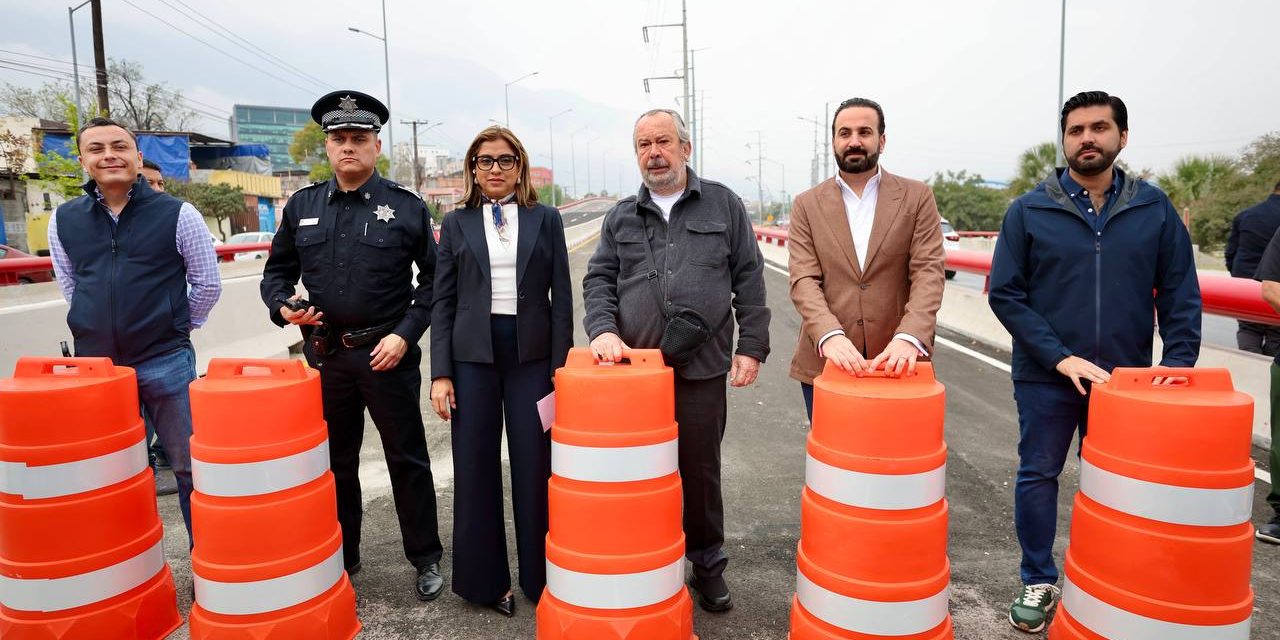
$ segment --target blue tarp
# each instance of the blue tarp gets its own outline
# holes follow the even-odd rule
[[[138,147],[143,156],[159,165],[164,176],[178,178],[185,181],[190,179],[189,163],[191,154],[188,136],[182,135],[160,135],[143,134],[138,136]],[[45,132],[43,136],[42,149],[46,153],[53,152],[66,157],[73,157],[77,155],[70,147],[70,134]]]
[[[226,169],[266,175],[271,175],[270,149],[264,144],[238,144],[227,147],[194,147],[191,151],[191,157],[198,169]]]

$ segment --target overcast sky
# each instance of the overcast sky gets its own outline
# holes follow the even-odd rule
[[[748,2],[741,0],[688,0],[689,46],[696,49],[696,89],[705,94],[703,172],[753,199],[757,130],[766,156],[764,182],[775,199],[783,192],[782,162],[789,195],[809,187],[815,128],[799,116],[823,120],[824,104],[853,96],[874,98],[886,108],[887,143],[881,162],[889,171],[924,180],[942,170],[966,170],[1000,182],[1012,177],[1018,153],[1056,133],[1060,3],[1056,0],[949,0]],[[655,29],[646,45],[641,26],[680,21],[680,0],[563,0],[478,2],[387,0],[393,119],[444,122],[423,137],[458,154],[489,119],[504,120],[503,84],[529,72],[540,73],[511,87],[511,124],[539,165],[550,165],[548,117],[567,108],[575,111],[555,120],[555,166],[560,184],[571,184],[571,130],[579,193],[587,190],[587,146],[590,150],[591,189],[634,190],[639,182],[629,142],[632,122],[645,108],[679,107],[680,81],[654,81],[646,94],[642,78],[672,75],[682,65],[680,28]],[[1131,133],[1123,158],[1133,167],[1164,171],[1185,154],[1236,153],[1255,137],[1280,129],[1280,59],[1275,48],[1280,2],[1269,0],[1067,0],[1065,94],[1098,88],[1123,97],[1129,106]],[[229,114],[234,103],[307,107],[329,89],[350,88],[385,97],[382,43],[346,30],[348,26],[382,33],[380,3],[373,0],[103,0],[107,56],[142,62],[147,76],[179,88],[204,111]],[[65,3],[0,0],[6,25],[0,49],[71,60]],[[190,7],[323,83],[280,69],[186,17]],[[88,7],[76,12],[81,63],[93,62]],[[47,79],[0,68],[0,80],[33,87]],[[210,135],[228,136],[226,120],[202,117],[195,128]],[[396,126],[397,143],[408,140],[409,127]],[[222,49],[214,51],[178,29]]]

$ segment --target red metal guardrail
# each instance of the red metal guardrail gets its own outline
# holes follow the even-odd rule
[[[31,257],[26,258],[0,259],[0,285],[18,283],[17,278],[24,274],[35,272],[42,272],[47,273],[53,269],[51,257]],[[261,251],[270,251],[272,243],[257,243],[214,246],[214,249],[219,258],[220,262],[234,254]]]
[[[1203,313],[1280,326],[1280,316],[1263,299],[1261,293],[1261,283],[1253,280],[1214,274],[1199,274]],[[992,255],[984,252],[960,249],[947,251],[947,268],[957,271],[976,274],[989,278],[983,290],[988,289]],[[787,230],[756,227],[755,232],[758,240],[784,247],[788,237]]]

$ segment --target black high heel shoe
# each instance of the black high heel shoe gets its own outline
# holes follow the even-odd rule
[[[509,618],[515,616],[515,604],[514,593],[508,594],[498,601],[491,605],[491,608],[504,616]]]

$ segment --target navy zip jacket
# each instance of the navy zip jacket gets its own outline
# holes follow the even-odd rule
[[[1070,382],[1054,369],[1059,362],[1072,354],[1104,368],[1151,366],[1154,316],[1158,318],[1163,347],[1162,366],[1193,367],[1198,357],[1201,333],[1201,299],[1189,235],[1168,198],[1150,183],[1120,174],[1120,188],[1098,230],[1071,201],[1055,173],[1013,202],[1004,218],[993,260],[988,303],[1013,338],[1012,378],[1016,381]]]

